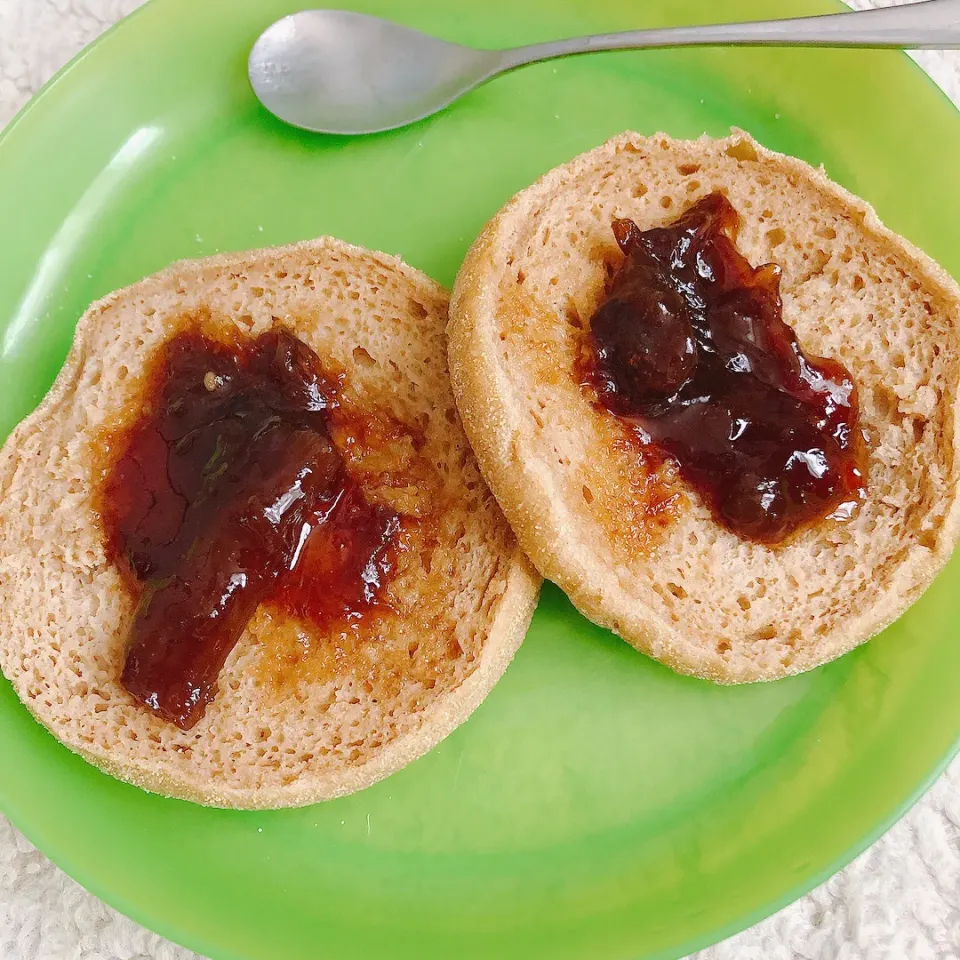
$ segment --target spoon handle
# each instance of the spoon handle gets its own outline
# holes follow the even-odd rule
[[[560,40],[505,50],[502,69],[509,69],[529,63],[560,57],[597,51],[704,45],[790,45],[934,48],[960,48],[960,0],[924,0],[907,5],[836,14],[787,19],[629,31]]]

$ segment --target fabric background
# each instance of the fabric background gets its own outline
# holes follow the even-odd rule
[[[937,784],[898,825],[846,869],[806,897],[748,931],[696,955],[696,960],[960,960],[960,757]],[[0,960],[197,960],[197,956],[160,938],[113,911],[58,870],[0,816]],[[0,128],[4,125],[52,73],[111,24],[138,6],[141,0],[0,0]],[[960,53],[920,52],[915,57],[953,100],[960,105]],[[853,0],[854,7],[882,5],[875,0]],[[770,2],[771,16],[776,16],[776,2]]]

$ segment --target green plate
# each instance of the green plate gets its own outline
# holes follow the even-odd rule
[[[84,885],[141,923],[215,958],[389,957],[675,958],[756,921],[829,876],[887,828],[931,781],[959,745],[960,569],[955,562],[907,616],[867,647],[809,675],[767,685],[726,689],[674,675],[579,617],[558,590],[548,586],[526,643],[504,678],[475,716],[432,753],[375,787],[349,798],[299,810],[258,814],[217,811],[155,797],[113,781],[63,749],[26,714],[5,682],[0,683],[0,807],[38,846]],[[960,275],[960,121],[952,106],[904,55],[886,52],[701,50],[599,55],[532,67],[486,86],[443,114],[402,131],[363,139],[324,138],[286,128],[258,107],[245,80],[246,53],[261,29],[305,0],[155,0],[81,56],[17,119],[0,140],[0,437],[38,402],[63,361],[76,319],[90,300],[180,258],[329,234],[397,254],[449,285],[470,240],[504,200],[544,171],[626,128],[685,137],[743,127],[769,146],[824,165],[833,177],[874,204],[885,220]],[[644,4],[611,0],[361,0],[356,6],[465,43],[494,46],[642,25],[824,12],[819,0],[648,0]]]

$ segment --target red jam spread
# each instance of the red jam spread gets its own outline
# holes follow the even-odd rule
[[[321,625],[357,616],[376,604],[391,570],[393,542],[402,520],[392,509],[368,503],[358,485],[351,480],[330,437],[328,419],[337,404],[338,382],[325,376],[317,356],[301,341],[283,329],[228,345],[195,331],[180,333],[165,345],[149,369],[141,416],[121,435],[119,455],[107,473],[101,499],[109,556],[128,565],[140,588],[122,680],[127,690],[153,712],[185,730],[195,725],[216,693],[218,674],[259,604],[269,601]]]
[[[863,495],[865,452],[858,420],[857,388],[846,368],[834,360],[806,357],[782,315],[779,268],[775,263],[753,268],[735,247],[740,218],[726,197],[716,192],[698,201],[670,225],[642,231],[630,219],[615,220],[612,230],[625,257],[606,298],[591,320],[585,374],[603,406],[628,423],[638,440],[674,458],[683,477],[698,491],[719,521],[741,538],[772,545],[827,517],[846,519],[853,515]]]

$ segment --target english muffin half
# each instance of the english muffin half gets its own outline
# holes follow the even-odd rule
[[[453,394],[482,471],[524,549],[544,576],[557,582],[583,614],[677,671],[727,683],[772,679],[810,669],[846,652],[884,628],[918,597],[950,555],[959,537],[957,387],[960,376],[960,291],[953,279],[916,248],[882,226],[871,208],[801,161],[768,150],[740,131],[724,139],[685,140],[625,133],[553,170],[505,204],[473,244],[455,282],[448,331]],[[856,382],[866,453],[866,494],[853,520],[817,522],[778,546],[752,542],[726,528],[670,460],[651,460],[631,441],[625,421],[601,406],[578,366],[593,319],[624,260],[611,227],[616,219],[631,219],[641,231],[670,223],[707,194],[724,194],[741,217],[737,247],[753,266],[775,262],[782,268],[783,317],[809,355],[840,360]]]
[[[480,475],[455,409],[446,361],[447,294],[438,284],[394,258],[325,238],[292,246],[183,262],[95,303],[80,321],[69,357],[47,398],[11,435],[0,454],[0,667],[29,711],[63,743],[109,773],[150,790],[211,805],[252,808],[300,805],[361,789],[422,755],[470,715],[498,680],[521,643],[537,599],[539,581]],[[129,567],[149,575],[150,564],[112,549],[107,520],[119,508],[107,491],[139,418],[153,415],[151,385],[168,360],[163,350],[186,330],[231,347],[280,330],[314,352],[336,392],[331,450],[359,496],[402,520],[401,542],[374,574],[364,567],[362,589],[390,567],[375,604],[326,620],[323,629],[271,602],[258,605],[217,677],[215,696],[190,729],[181,729],[132,696],[121,680],[144,587]],[[195,388],[216,391],[223,379],[209,371]],[[254,461],[237,482],[272,466]]]

